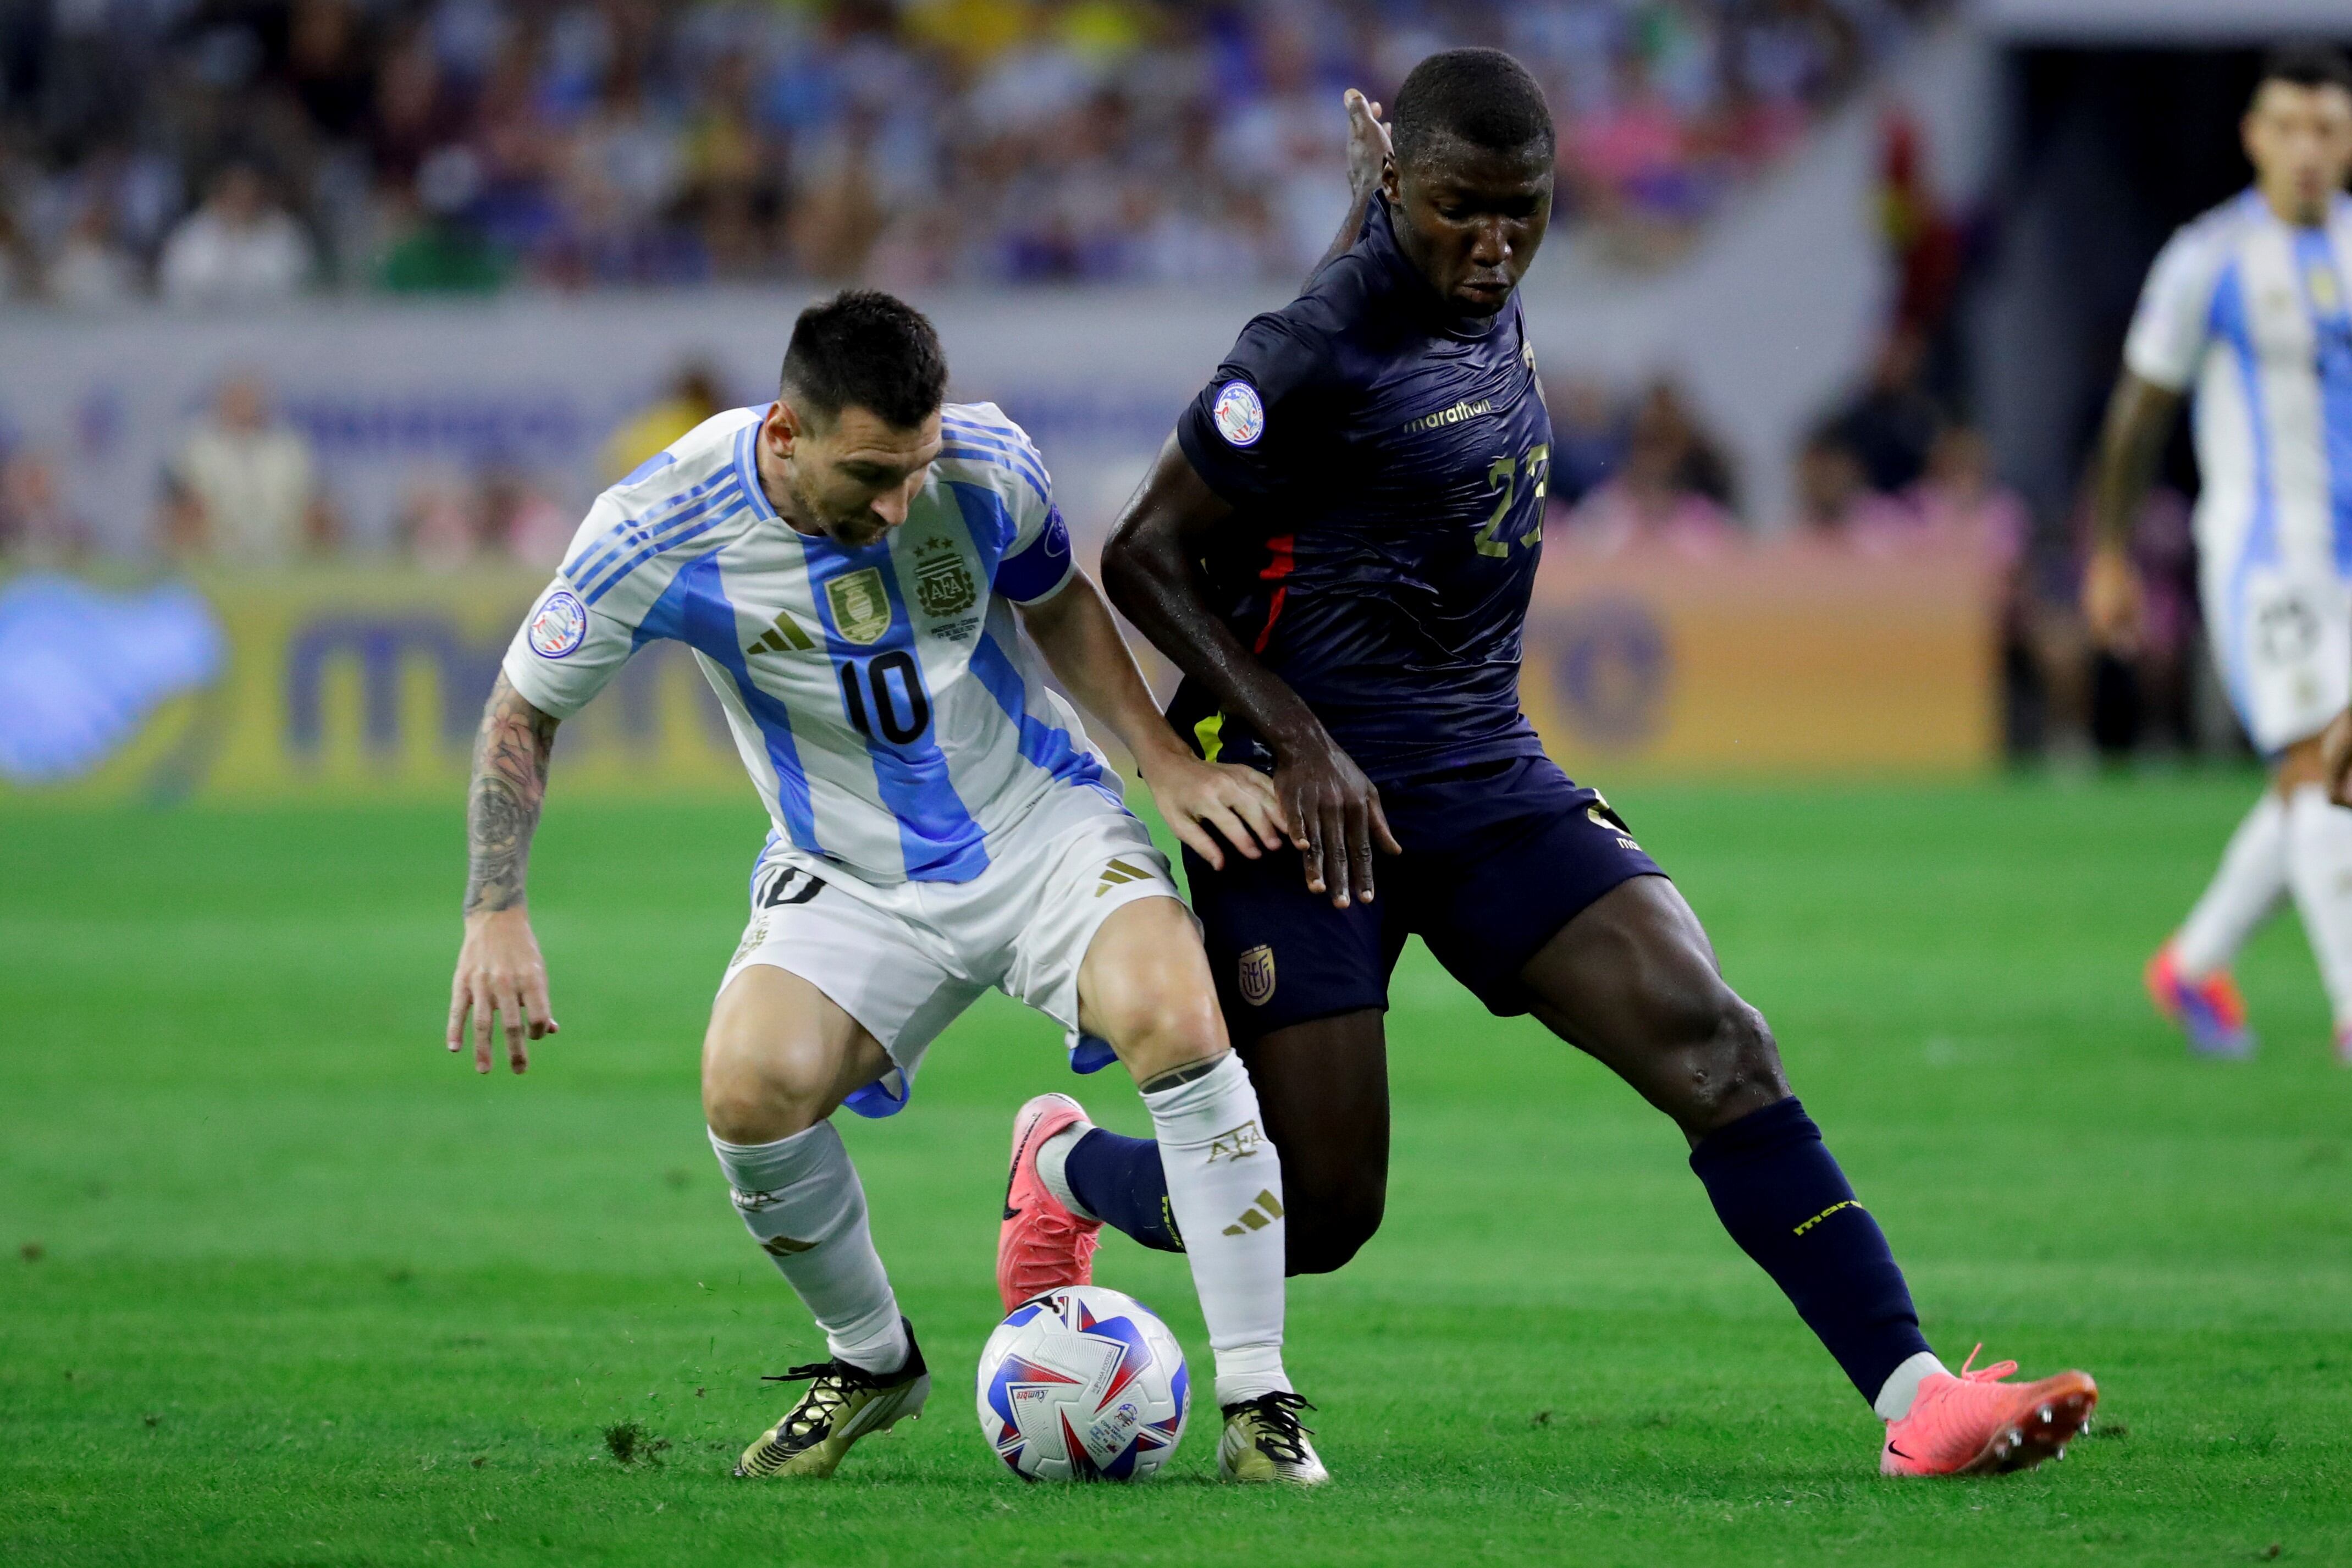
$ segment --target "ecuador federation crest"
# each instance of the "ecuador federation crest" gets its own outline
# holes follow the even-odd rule
[[[867,567],[830,580],[824,587],[835,628],[845,640],[862,646],[875,644],[887,630],[892,619],[887,591],[878,568]]]
[[[1270,945],[1262,944],[1241,952],[1238,966],[1238,980],[1241,995],[1244,1002],[1253,1006],[1263,1006],[1276,991],[1276,980],[1275,957]]]

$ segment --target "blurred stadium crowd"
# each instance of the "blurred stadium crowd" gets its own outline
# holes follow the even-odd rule
[[[1507,46],[1540,74],[1563,124],[1563,212],[1635,260],[1671,252],[1733,186],[1847,92],[1942,0],[0,0],[0,295],[89,308],[149,293],[191,304],[255,303],[312,289],[469,291],[793,277],[878,282],[1211,281],[1299,276],[1322,250],[1343,203],[1341,86],[1388,89],[1425,52],[1461,41]]]

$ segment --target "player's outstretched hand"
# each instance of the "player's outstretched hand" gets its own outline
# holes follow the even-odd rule
[[[1375,898],[1373,847],[1389,854],[1402,853],[1386,821],[1377,788],[1345,752],[1326,735],[1290,754],[1276,767],[1272,784],[1292,826],[1292,843],[1303,853],[1307,885],[1312,892],[1327,894],[1335,907],[1345,908],[1357,899],[1369,903]]]
[[[2083,611],[2094,646],[2115,654],[2129,654],[2137,649],[2141,628],[2143,594],[2139,573],[2126,550],[2116,546],[2104,545],[2094,549],[2087,562],[2082,591]]]
[[[1350,88],[1342,97],[1349,121],[1348,165],[1351,195],[1361,196],[1381,181],[1391,151],[1390,131],[1381,119],[1382,105],[1370,100],[1360,89]]]
[[[488,1074],[492,1068],[493,1015],[503,1028],[511,1071],[521,1075],[529,1066],[527,1042],[559,1032],[551,1015],[545,965],[523,907],[468,914],[455,978],[446,1043],[452,1053],[461,1050],[470,1031],[474,1045],[474,1064],[478,1073]]]
[[[1248,767],[1204,763],[1179,745],[1141,765],[1142,775],[1164,820],[1181,841],[1218,870],[1224,868],[1224,846],[1229,844],[1246,858],[1258,859],[1264,851],[1281,849],[1290,834],[1273,784],[1265,776]]]
[[[2352,709],[2348,709],[2333,720],[2322,735],[2322,759],[2325,776],[2331,797],[2336,805],[2352,807]]]

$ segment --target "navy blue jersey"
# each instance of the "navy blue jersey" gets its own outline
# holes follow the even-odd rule
[[[1376,199],[1358,243],[1317,273],[1292,304],[1255,319],[1177,426],[1179,444],[1195,469],[1237,512],[1204,563],[1215,606],[1230,628],[1307,702],[1336,740],[1376,782],[1401,780],[1541,751],[1517,699],[1522,631],[1538,557],[1551,433],[1517,296],[1492,318],[1464,317],[1448,308],[1399,250],[1384,200]],[[1169,712],[1180,730],[1224,760],[1265,763],[1263,745],[1188,679]]]

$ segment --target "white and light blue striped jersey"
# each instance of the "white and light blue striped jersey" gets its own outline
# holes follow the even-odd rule
[[[563,566],[514,639],[502,668],[521,696],[558,719],[574,714],[646,642],[665,637],[688,644],[719,698],[745,763],[775,825],[765,858],[888,886],[905,881],[969,882],[989,867],[992,845],[1053,790],[1092,787],[1118,801],[1118,784],[1068,704],[1049,689],[1009,609],[1060,592],[1076,570],[1045,467],[1024,432],[992,404],[950,405],[942,412],[943,447],[904,523],[860,551],[800,533],[775,514],[758,481],[753,447],[765,408],[737,409],[707,421],[604,493],[593,505]]]
[[[2126,347],[2126,366],[2143,379],[2176,392],[2194,391],[2193,423],[2200,475],[2197,533],[2209,574],[2239,575],[2254,567],[2352,577],[2352,196],[2334,197],[2324,226],[2302,227],[2280,219],[2258,191],[2249,190],[2179,230],[2151,269]]]

